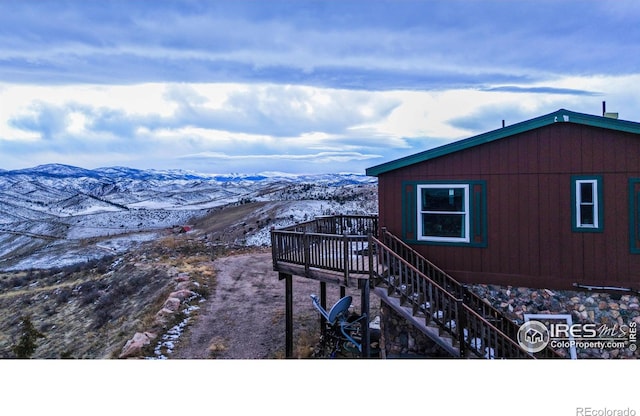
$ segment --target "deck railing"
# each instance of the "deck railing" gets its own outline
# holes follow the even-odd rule
[[[276,230],[279,231],[287,231],[311,233],[357,236],[367,236],[368,234],[377,235],[378,229],[378,217],[374,215],[335,215],[333,216],[318,216],[312,220],[296,224]]]
[[[292,231],[279,231],[272,231],[272,246],[274,265],[283,262],[303,266],[307,269],[312,268],[342,272],[364,274],[368,273],[368,261],[366,256],[351,254],[365,251],[369,241],[367,236],[339,235],[311,233]]]
[[[317,217],[313,220],[278,229],[271,229],[272,253],[274,268],[281,262],[303,266],[307,274],[311,268],[334,271],[342,273],[347,285],[351,274],[368,274],[370,265],[367,253],[370,237],[378,232],[377,225],[377,216],[338,215],[334,216]]]

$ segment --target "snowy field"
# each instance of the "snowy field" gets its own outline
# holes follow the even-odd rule
[[[187,225],[193,220],[207,216],[214,210],[240,203],[267,201],[284,201],[277,212],[263,212],[271,218],[268,226],[258,227],[232,243],[255,246],[270,245],[269,229],[311,219],[317,216],[335,214],[371,214],[377,212],[377,194],[375,178],[352,174],[303,176],[269,174],[254,176],[220,175],[214,176],[180,172],[137,171],[124,168],[107,168],[90,171],[62,165],[46,165],[32,169],[0,172],[0,270],[59,267],[102,257],[106,254],[119,254],[131,249],[143,242],[155,239],[172,228]]]

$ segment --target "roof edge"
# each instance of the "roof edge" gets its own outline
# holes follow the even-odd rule
[[[574,112],[564,109],[560,109],[554,112],[521,122],[437,147],[365,169],[367,176],[376,176],[394,170],[463,150],[483,144],[556,123],[573,123],[632,133],[640,134],[640,123]]]

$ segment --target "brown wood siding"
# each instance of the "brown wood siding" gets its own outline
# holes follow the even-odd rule
[[[380,224],[397,235],[402,235],[402,184],[406,181],[457,180],[461,181],[484,180],[486,184],[487,206],[487,247],[474,247],[415,244],[415,248],[432,261],[462,281],[556,288],[571,288],[573,283],[640,288],[640,254],[631,254],[629,244],[629,178],[640,178],[640,137],[633,134],[568,123],[558,123],[385,173],[379,176]],[[601,175],[604,195],[604,230],[593,233],[572,231],[571,198],[571,175]]]

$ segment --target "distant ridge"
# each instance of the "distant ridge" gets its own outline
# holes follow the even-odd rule
[[[23,176],[57,178],[87,178],[107,180],[130,179],[153,181],[191,181],[195,180],[224,182],[239,182],[244,181],[253,182],[269,180],[292,181],[318,181],[332,185],[366,183],[373,183],[377,180],[364,174],[349,173],[301,174],[294,174],[278,172],[268,172],[253,174],[232,173],[224,174],[211,174],[177,169],[163,170],[150,169],[146,170],[120,166],[104,167],[93,169],[86,169],[70,165],[53,163],[40,165],[34,167],[15,170],[6,170],[0,169],[0,176],[10,177]]]
[[[9,170],[1,171],[0,175],[10,176],[23,175],[32,175],[56,177],[62,178],[69,177],[95,177],[99,176],[94,171],[64,164],[45,164],[43,165],[39,165],[35,167],[16,170]]]

